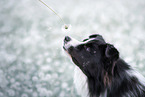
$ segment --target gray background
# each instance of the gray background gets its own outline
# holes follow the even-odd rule
[[[120,51],[120,56],[126,60],[130,64],[134,67],[136,67],[138,71],[145,75],[145,0],[79,0],[44,0],[50,6],[63,18],[66,23],[72,25],[71,32],[63,32],[61,28],[63,24],[57,16],[45,6],[37,0],[1,0],[0,3],[0,97],[79,97],[76,92],[73,85],[73,73],[74,65],[70,59],[65,53],[62,48],[63,43],[63,39],[65,35],[69,35],[81,41],[89,35],[94,33],[98,33],[102,35],[107,42],[114,44],[116,48]]]

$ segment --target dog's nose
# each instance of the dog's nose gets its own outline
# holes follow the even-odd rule
[[[65,36],[64,42],[66,43],[70,41],[72,39],[68,36]]]

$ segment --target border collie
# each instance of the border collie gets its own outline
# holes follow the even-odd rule
[[[64,45],[63,47],[66,52],[71,56],[72,60],[75,64],[76,65],[74,73],[74,82],[78,93],[83,97],[145,97],[145,80],[143,76],[135,71],[135,70],[131,68],[131,66],[124,61],[124,60],[119,57],[119,53],[117,49],[111,44],[105,42],[101,35],[95,34],[94,35],[90,35],[89,38],[85,39],[81,42],[69,37],[70,36],[66,36],[64,40]]]

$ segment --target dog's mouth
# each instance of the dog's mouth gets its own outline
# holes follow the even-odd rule
[[[65,45],[64,47],[63,45],[63,49],[66,51]]]
[[[80,42],[74,39],[69,37],[70,36],[65,36],[64,41],[63,48],[66,52],[72,59],[74,63],[78,64],[78,62],[75,57],[72,56],[71,52],[74,47],[80,43]]]
[[[63,46],[63,48],[67,54],[67,55],[71,57],[71,56],[68,50],[69,48],[69,41],[71,41],[71,38],[69,36],[65,36]]]

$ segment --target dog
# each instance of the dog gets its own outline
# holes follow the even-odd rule
[[[105,42],[105,41],[101,35],[97,34],[94,34],[89,36],[89,38],[85,39],[81,42],[74,39],[68,36],[65,36],[64,41],[64,45],[63,47],[65,51],[69,54],[72,60],[75,64],[74,78],[74,82],[77,92],[83,97],[145,97],[145,78],[139,73],[135,70],[121,58],[120,58],[118,50],[111,44]]]

